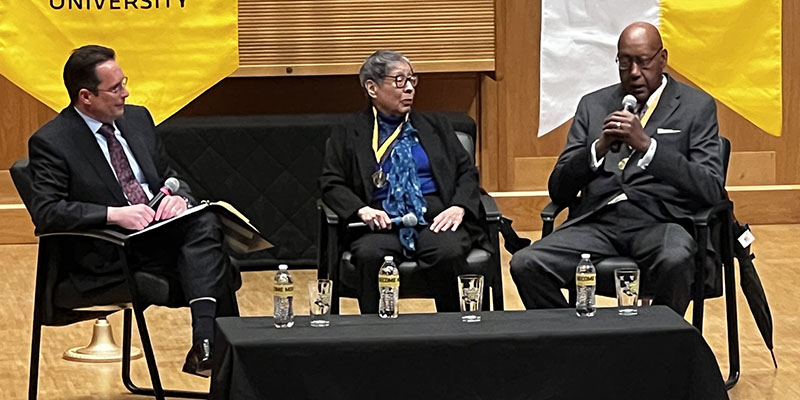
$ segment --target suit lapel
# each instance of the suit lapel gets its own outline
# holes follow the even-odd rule
[[[645,128],[645,132],[651,137],[656,133],[658,127],[662,127],[663,123],[676,111],[680,103],[680,96],[677,90],[677,85],[673,82],[672,78],[667,75],[667,84],[652,115]]]
[[[115,121],[117,127],[127,142],[136,161],[141,169],[148,184],[154,187],[162,183],[159,177],[155,166],[151,156],[142,140],[125,116],[124,115]]]
[[[356,136],[353,143],[360,177],[364,188],[365,195],[368,205],[372,201],[374,186],[372,179],[372,175],[377,169],[377,164],[374,153],[371,146],[373,132],[374,118],[370,107],[364,112],[357,116],[355,132]]]
[[[72,138],[70,138],[77,146],[99,178],[106,186],[118,204],[128,204],[125,198],[120,185],[116,178],[113,170],[102,152],[95,136],[86,123],[71,106],[63,112],[70,125],[68,132],[71,132]]]
[[[672,78],[667,75],[668,82],[650,119],[645,127],[645,132],[648,136],[653,137],[659,127],[661,127],[676,110],[680,104],[680,97]],[[636,151],[627,164],[636,166],[644,154]],[[631,167],[626,166],[624,175],[627,177],[632,173],[641,171],[640,168],[634,169],[630,169]]]

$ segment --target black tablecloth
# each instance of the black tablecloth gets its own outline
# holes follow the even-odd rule
[[[211,386],[213,399],[564,399],[727,399],[721,374],[712,351],[697,330],[668,308],[656,306],[642,309],[637,317],[619,317],[614,309],[599,309],[596,318],[578,319],[572,310],[549,310],[483,313],[483,322],[475,324],[461,323],[457,313],[402,315],[396,320],[383,320],[374,315],[360,316],[332,316],[329,328],[310,328],[308,317],[298,317],[292,329],[275,329],[270,317],[222,318],[217,319],[216,362]]]

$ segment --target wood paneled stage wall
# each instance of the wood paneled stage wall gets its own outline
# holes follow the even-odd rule
[[[314,1],[290,1],[240,0],[240,36],[242,67],[181,110],[178,116],[350,112],[360,110],[365,104],[356,76],[359,61],[373,49],[387,47],[406,52],[422,75],[415,107],[422,110],[457,110],[467,112],[480,123],[480,163],[483,187],[491,191],[543,191],[553,162],[564,144],[568,123],[542,138],[537,138],[539,76],[540,2],[527,0],[411,1],[398,8],[396,3],[383,0],[364,2],[340,0]],[[783,137],[772,137],[719,103],[720,132],[732,140],[733,148],[729,186],[800,185],[800,122],[795,116],[800,100],[800,5],[792,1],[783,1],[783,78],[784,102]],[[26,140],[36,128],[54,116],[53,112],[0,76],[0,170],[8,168],[12,162],[26,154]]]

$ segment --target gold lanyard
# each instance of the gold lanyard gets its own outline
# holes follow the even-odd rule
[[[385,154],[399,135],[402,129],[404,123],[408,121],[410,112],[406,114],[405,119],[386,140],[383,144],[379,146],[379,124],[377,114],[377,110],[373,105],[374,124],[372,146],[373,151],[375,155],[377,163],[380,164]]]
[[[645,112],[641,119],[641,124],[643,128],[644,128],[652,115],[654,111],[657,106],[661,96],[663,93],[663,89],[654,100],[652,104]]]

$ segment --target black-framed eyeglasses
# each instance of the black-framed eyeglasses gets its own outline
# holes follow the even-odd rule
[[[387,76],[383,79],[389,79],[393,80],[396,87],[399,88],[404,88],[407,82],[410,82],[412,87],[416,87],[419,79],[417,75],[406,76],[401,74],[402,75],[391,76]]]
[[[638,57],[631,57],[627,56],[621,57],[617,54],[616,61],[620,70],[628,70],[632,67],[633,63],[637,64],[641,70],[647,70],[650,64],[654,59],[655,57],[659,55],[664,48],[662,46],[650,57],[646,58]]]
[[[97,91],[108,92],[114,94],[119,94],[123,89],[127,87],[128,79],[128,77],[123,77],[122,81],[118,84],[110,89],[99,89],[98,87]]]

